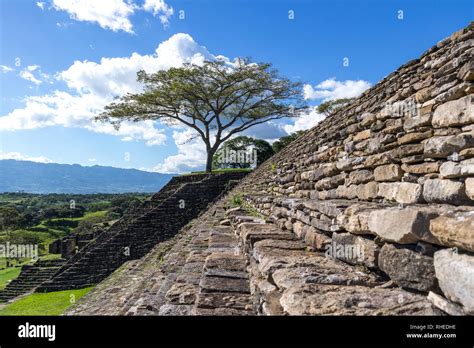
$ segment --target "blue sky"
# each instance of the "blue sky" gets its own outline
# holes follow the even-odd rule
[[[199,142],[184,143],[189,134],[184,128],[171,128],[159,123],[123,126],[118,133],[105,125],[98,125],[90,120],[113,96],[136,90],[135,71],[142,67],[148,70],[164,69],[189,61],[197,62],[220,55],[232,60],[240,56],[271,63],[284,75],[306,83],[305,96],[311,104],[316,105],[324,100],[357,95],[409,60],[415,58],[438,41],[466,25],[474,18],[473,2],[469,0],[426,1],[422,0],[323,1],[215,0],[164,1],[160,0],[105,0],[89,2],[85,0],[0,0],[0,157],[90,165],[94,164],[172,172],[180,172],[201,169],[204,163],[203,148]],[[312,111],[300,119],[276,123],[249,131],[249,135],[272,140],[295,130],[309,128],[323,117]],[[349,66],[343,66],[344,57],[349,59]]]

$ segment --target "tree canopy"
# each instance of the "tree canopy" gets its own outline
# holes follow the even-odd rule
[[[305,132],[305,131],[300,130],[293,133],[287,136],[282,137],[278,140],[273,143],[272,147],[275,153],[279,152],[280,151],[291,142]]]
[[[206,171],[210,172],[212,168],[212,159],[221,144],[236,134],[256,125],[273,120],[297,116],[299,111],[305,107],[301,91],[301,83],[292,81],[282,76],[267,63],[253,63],[248,59],[237,59],[234,64],[220,60],[206,61],[201,65],[187,63],[181,67],[149,73],[142,70],[137,73],[138,81],[142,83],[143,89],[142,93],[127,94],[106,106],[104,112],[95,119],[112,123],[117,127],[124,121],[159,120],[167,124],[181,124],[193,129],[197,137],[201,138],[205,144],[207,153]]]

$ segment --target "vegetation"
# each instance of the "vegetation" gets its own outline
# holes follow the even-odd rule
[[[11,267],[6,269],[0,270],[0,290],[4,289],[9,282],[14,279],[17,278],[22,268],[18,267]]]
[[[68,290],[45,293],[34,293],[19,299],[16,301],[0,309],[0,316],[36,316],[41,315],[54,316],[61,315],[68,308],[89,292],[94,287],[90,287],[86,288],[73,290]]]
[[[356,98],[339,98],[341,99],[330,100],[322,103],[317,107],[317,111],[322,114],[329,115],[331,114],[340,108],[343,107],[355,99]]]
[[[274,153],[276,153],[280,151],[290,143],[304,133],[304,131],[298,131],[296,132],[291,134],[287,136],[282,137],[278,140],[273,143],[272,146]]]
[[[213,170],[217,168],[221,169],[230,168],[251,168],[253,164],[254,167],[259,165],[272,156],[274,152],[271,145],[267,141],[246,136],[239,136],[237,137],[226,141],[214,155],[213,160]],[[254,158],[254,151],[256,151],[256,158]],[[251,162],[255,160],[255,164]],[[241,153],[244,156],[240,156]]]
[[[159,71],[155,73],[148,73],[142,70],[137,73],[138,81],[144,85],[144,92],[136,94],[128,94],[105,107],[105,111],[95,119],[109,122],[118,128],[122,121],[160,120],[169,124],[181,123],[192,129],[196,134],[194,138],[201,138],[205,144],[207,153],[206,172],[211,172],[213,157],[220,145],[235,135],[253,126],[273,120],[297,116],[297,112],[305,107],[301,91],[301,83],[293,82],[279,75],[277,70],[271,68],[271,64],[263,63],[253,63],[246,59],[238,59],[232,64],[221,60],[207,61],[200,65],[188,63],[182,67]]]
[[[48,255],[48,246],[54,240],[66,236],[71,233],[88,233],[98,226],[106,227],[135,207],[145,198],[148,194],[88,194],[84,195],[66,194],[49,194],[45,195],[22,193],[2,193],[0,197],[0,244],[20,244],[37,245],[40,258],[58,258],[59,255]],[[0,270],[5,270],[0,276],[0,289],[3,281],[11,280],[17,276],[21,265],[32,260],[19,258],[15,259],[2,257],[5,255],[0,255]]]
[[[233,207],[243,206],[243,199],[241,194],[236,194],[230,197],[230,202]]]

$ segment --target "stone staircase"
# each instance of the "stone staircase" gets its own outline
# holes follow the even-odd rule
[[[402,289],[389,282],[387,277],[379,273],[331,258],[309,245],[296,234],[254,214],[253,210],[238,208],[228,209],[228,196],[215,204],[204,214],[192,222],[173,239],[158,245],[144,258],[126,263],[69,310],[66,315],[328,315],[433,315],[442,313],[431,304],[424,295]]]
[[[161,191],[153,196],[134,211],[121,219],[108,230],[104,232],[94,241],[90,243],[64,265],[52,278],[41,285],[36,291],[43,292],[85,287],[98,283],[105,278],[122,264],[127,261],[140,258],[150,251],[157,243],[164,241],[174,236],[187,222],[196,217],[215,199],[223,192],[237,183],[246,173],[227,173],[223,174],[203,175],[193,175],[181,177],[173,180]]]
[[[20,295],[24,294],[33,290],[44,282],[51,278],[65,263],[65,260],[59,259],[57,260],[39,260],[31,265],[24,265],[18,277],[10,282],[4,289],[0,291],[0,302],[6,302]]]

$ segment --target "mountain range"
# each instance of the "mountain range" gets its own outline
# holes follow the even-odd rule
[[[0,160],[0,192],[16,192],[20,191],[31,193],[75,193],[79,194],[94,193],[152,192],[160,190],[174,175],[142,171],[134,169],[126,169],[104,166],[83,166],[76,164],[36,163],[38,162],[11,160]]]

